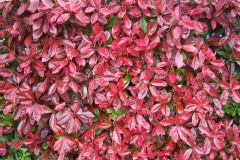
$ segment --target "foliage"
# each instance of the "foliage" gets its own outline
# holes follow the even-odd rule
[[[182,1],[170,0],[57,0],[30,0],[18,1],[0,0],[0,7],[0,114],[0,153],[1,159],[8,160],[17,159],[21,160],[34,159],[44,160],[53,159],[153,159],[174,159],[178,160],[199,159],[237,159],[240,155],[240,130],[239,126],[240,122],[240,66],[240,2],[236,0],[186,0]]]

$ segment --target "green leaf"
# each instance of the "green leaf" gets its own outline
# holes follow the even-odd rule
[[[174,66],[173,68],[172,66],[170,70],[175,73],[176,73]]]
[[[115,120],[117,118],[118,114],[114,113],[112,115],[112,119]]]
[[[103,130],[99,128],[96,128],[95,131],[96,135],[97,135],[101,134]]]
[[[110,37],[106,42],[105,46],[106,44],[106,46],[111,44],[112,42],[112,37]]]
[[[45,141],[43,144],[43,149],[47,149],[48,147],[47,143]]]
[[[132,146],[132,150],[131,148],[132,152],[133,153],[138,150],[136,146]]]
[[[32,153],[31,152],[27,152],[23,155],[26,157],[28,157],[32,155]]]
[[[150,22],[156,22],[156,19],[150,19]]]
[[[77,132],[74,132],[68,135],[72,136],[71,137],[75,138],[79,135],[78,134]]]
[[[108,25],[107,23],[106,28],[110,28],[114,26],[118,21],[118,18],[115,16],[111,17],[108,19]]]
[[[188,145],[184,144],[183,143],[183,147],[185,151],[190,148]]]
[[[120,110],[115,110],[115,113],[119,115],[122,115],[123,113],[123,111],[119,109]]]
[[[126,73],[127,71],[127,67],[121,67],[121,71]]]
[[[130,75],[126,75],[123,80],[124,83],[127,83],[131,81],[132,77]]]
[[[115,109],[114,111],[114,108],[109,108],[106,113],[109,114],[114,113]]]
[[[147,98],[151,98],[152,95],[149,89],[147,92],[147,96],[146,94]]]
[[[159,143],[161,141],[161,137],[158,135],[156,135],[156,143]]]
[[[21,149],[24,153],[25,152],[29,149],[27,148],[20,148],[20,151]]]
[[[62,137],[58,135],[54,135],[54,138],[59,140],[59,139],[63,138]]]
[[[167,103],[167,106],[170,108],[171,112],[174,108],[171,103]]]
[[[147,28],[147,20],[146,22],[144,15],[140,20],[140,26],[142,31],[146,34]]]
[[[226,52],[224,51],[218,51],[217,53],[222,56],[225,56],[226,54]]]
[[[93,114],[97,117],[99,117],[100,113],[99,109],[95,108],[93,108]]]
[[[129,95],[125,90],[124,93],[125,94],[127,99],[129,99],[130,96]]]
[[[228,60],[231,62],[236,62],[236,60],[230,53],[228,56]]]
[[[224,43],[224,49],[229,53],[231,50],[230,46],[229,46],[227,42],[225,45]]]
[[[185,52],[182,52],[183,58],[185,61],[187,58],[187,56]]]
[[[85,28],[84,30],[83,28],[83,33],[88,36],[89,36],[90,32],[90,28]]]

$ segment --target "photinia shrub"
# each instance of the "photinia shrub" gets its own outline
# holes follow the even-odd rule
[[[0,155],[2,160],[25,159],[37,159],[41,160],[56,159],[60,160],[103,159],[163,159],[187,160],[192,159],[218,159],[229,160],[237,159],[240,155],[240,81],[240,1],[234,0],[104,0],[0,0],[0,34],[1,40],[0,67]]]

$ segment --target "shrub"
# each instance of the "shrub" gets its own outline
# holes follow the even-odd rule
[[[155,159],[237,159],[240,154],[239,121],[240,85],[239,81],[240,77],[240,37],[239,33],[240,21],[240,2],[236,0],[187,0],[183,1],[165,0],[72,0],[68,1],[60,0],[23,0],[1,0],[0,31],[1,40],[0,63],[0,120],[0,153],[4,160],[17,159],[39,159],[43,160],[52,159]]]

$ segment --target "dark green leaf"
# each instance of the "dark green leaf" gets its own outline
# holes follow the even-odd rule
[[[161,137],[158,135],[156,135],[156,143],[159,143],[161,141]]]
[[[123,80],[124,83],[127,83],[131,81],[132,77],[130,75],[126,75]]]
[[[110,28],[114,26],[118,21],[118,18],[115,16],[111,17],[108,19],[108,25],[107,23],[106,28]]]
[[[106,113],[109,114],[114,113],[115,109],[114,111],[114,108],[109,108]]]
[[[144,15],[140,20],[140,25],[141,29],[145,34],[147,30],[147,20],[146,22]]]
[[[110,37],[106,42],[105,46],[106,45],[110,45],[112,42],[112,37]]]
[[[43,149],[47,149],[48,147],[47,143],[45,141],[43,144]]]

